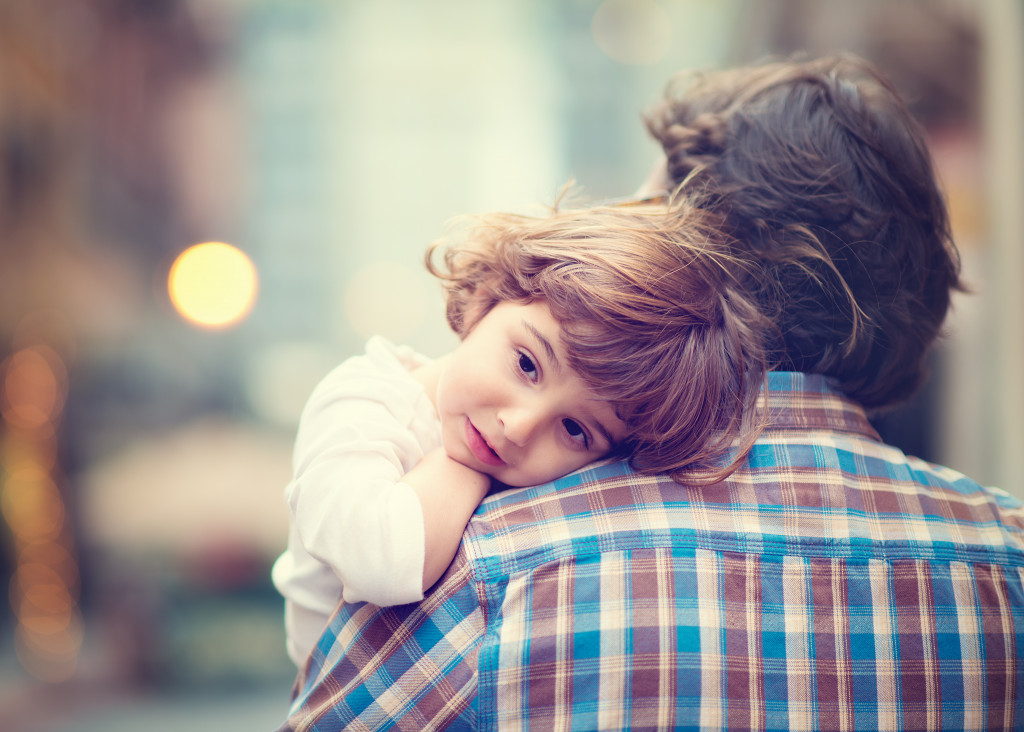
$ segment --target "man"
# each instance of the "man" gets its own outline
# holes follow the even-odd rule
[[[959,285],[957,256],[922,134],[894,92],[872,68],[851,58],[773,64],[710,75],[651,114],[647,124],[667,157],[648,188],[698,189],[727,218],[740,255],[762,270],[747,283],[778,328],[776,363],[762,393],[763,432],[738,470],[725,480],[703,488],[637,474],[621,462],[598,465],[551,484],[494,494],[476,511],[449,571],[421,603],[382,610],[370,605],[342,605],[300,675],[287,729],[379,728],[696,729],[1015,728],[1024,718],[1017,638],[1024,632],[1024,510],[1018,501],[948,469],[926,464],[880,441],[865,413],[907,399],[923,378],[922,363]]]

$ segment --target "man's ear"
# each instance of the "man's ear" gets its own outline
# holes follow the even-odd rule
[[[668,192],[675,188],[668,171],[667,164],[667,160],[664,154],[659,155],[647,177],[634,194],[638,198],[644,198]]]

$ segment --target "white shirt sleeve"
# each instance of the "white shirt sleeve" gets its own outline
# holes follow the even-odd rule
[[[410,428],[414,421],[422,419],[425,395],[406,373],[378,373],[368,367],[367,357],[356,357],[329,374],[314,391],[302,415],[294,451],[294,476],[285,493],[292,518],[288,549],[274,565],[273,581],[285,598],[289,654],[300,665],[321,634],[338,601],[369,602],[383,606],[414,602],[421,599],[425,541],[423,511],[414,490],[401,479],[432,445],[423,443],[422,431]]]
[[[396,430],[387,408],[377,401],[333,395],[308,417],[296,445],[297,473],[285,493],[298,539],[309,554],[332,569],[341,582],[346,602],[370,602],[383,606],[422,600],[422,579],[425,539],[421,503],[411,487],[400,481],[406,472],[404,457],[418,449],[401,430]],[[343,412],[348,418],[340,426],[336,417]]]

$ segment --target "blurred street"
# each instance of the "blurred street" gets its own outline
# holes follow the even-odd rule
[[[26,677],[10,652],[0,655],[0,728],[7,732],[136,732],[143,729],[152,732],[169,732],[187,729],[196,732],[222,732],[226,730],[273,730],[280,724],[286,713],[293,676],[290,664],[281,664],[276,677],[264,676],[258,680],[226,685],[220,684],[204,690],[190,687],[138,689],[114,682],[93,657],[83,653],[81,670],[74,679],[51,686]]]

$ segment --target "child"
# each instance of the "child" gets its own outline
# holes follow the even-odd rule
[[[462,341],[454,351],[433,361],[378,337],[371,339],[364,355],[347,360],[317,386],[301,418],[294,455],[294,478],[286,492],[292,518],[289,546],[273,568],[274,583],[285,597],[289,655],[301,667],[340,600],[388,605],[419,601],[446,569],[458,548],[466,523],[492,484],[527,487],[553,480],[606,456],[626,457],[642,472],[686,473],[691,481],[715,481],[729,472],[719,459],[738,437],[745,446],[757,435],[750,408],[765,370],[762,345],[765,320],[736,284],[740,265],[725,254],[726,244],[713,217],[683,199],[678,202],[560,211],[539,219],[500,213],[471,218],[461,238],[446,246],[443,269],[428,256],[428,268],[446,284],[448,321]]]

